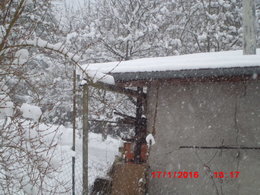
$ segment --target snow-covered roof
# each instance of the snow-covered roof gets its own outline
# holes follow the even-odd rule
[[[260,74],[260,49],[257,49],[257,55],[243,55],[243,50],[217,52],[203,53],[191,54],[178,56],[174,56],[150,58],[145,58],[133,60],[117,62],[100,63],[83,65],[82,67],[87,70],[96,71],[113,75],[116,81],[144,80],[151,79],[183,78],[188,77],[193,77],[226,76]]]

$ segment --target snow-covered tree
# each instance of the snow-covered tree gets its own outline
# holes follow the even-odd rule
[[[242,15],[242,0],[163,0],[159,1],[151,0],[124,0],[120,1],[114,0],[102,0],[100,1],[87,1],[84,6],[75,11],[70,11],[63,15],[67,16],[64,29],[68,32],[66,39],[67,43],[75,50],[80,51],[83,57],[82,63],[91,63],[112,61],[119,60],[126,60],[145,57],[151,57],[175,55],[202,52],[206,52],[237,49],[241,49],[242,45]],[[92,105],[100,105],[96,100],[100,99],[98,91],[93,92],[94,100]],[[97,112],[93,106],[93,112]],[[109,110],[114,110],[111,106]]]
[[[61,91],[70,87],[68,80],[62,81],[62,78],[71,78],[64,74],[66,68],[62,67],[58,68],[61,63],[61,59],[68,58],[70,62],[75,63],[79,60],[76,55],[69,52],[62,43],[62,38],[59,31],[58,24],[52,14],[50,1],[10,0],[12,1],[1,1],[0,8],[0,99],[0,171],[0,194],[56,194],[59,192],[66,192],[67,190],[62,183],[58,183],[53,176],[57,168],[51,161],[57,141],[57,131],[54,129],[50,131],[48,126],[41,126],[40,121],[45,118],[53,111],[57,111],[56,102]],[[59,98],[64,99],[70,94],[65,92]],[[62,84],[68,85],[62,88]],[[65,103],[69,104],[67,98]],[[51,101],[52,105],[47,106]]]
[[[87,16],[90,25],[86,28],[94,40],[100,40],[101,46],[96,47],[96,52],[103,55],[98,55],[102,61],[121,60],[126,60],[135,58],[157,56],[163,56],[202,52],[218,51],[234,49],[241,49],[242,45],[242,0],[167,0],[157,1],[135,0],[128,1],[104,0],[92,5],[92,14]],[[257,0],[257,13],[259,13],[259,1]]]

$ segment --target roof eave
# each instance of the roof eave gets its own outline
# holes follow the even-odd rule
[[[260,73],[260,66],[255,66],[251,67],[239,67],[227,68],[205,69],[198,69],[176,70],[162,71],[140,72],[132,72],[116,73],[112,73],[112,75],[117,83],[128,83],[134,81],[141,81],[150,82],[156,80],[182,79],[183,80],[188,79],[192,79],[197,80],[195,79],[212,78],[218,78],[223,77],[221,78],[244,77],[253,77],[254,74],[259,75]]]

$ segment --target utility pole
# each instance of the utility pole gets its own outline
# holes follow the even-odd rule
[[[84,84],[86,85],[83,85],[83,122],[83,141],[82,145],[83,145],[82,151],[83,153],[83,193],[81,194],[86,195],[88,195],[88,84]]]
[[[244,55],[252,55],[256,54],[256,13],[255,0],[243,0],[243,51]]]

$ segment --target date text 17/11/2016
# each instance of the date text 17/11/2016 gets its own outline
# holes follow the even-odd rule
[[[200,176],[199,172],[195,172],[181,171],[168,172],[164,171],[155,171],[151,173],[153,179],[154,178],[185,178],[195,178],[195,179],[200,177]],[[239,171],[235,171],[227,172],[220,171],[216,172],[212,172],[211,175],[212,177],[217,178],[238,178],[240,173]]]

